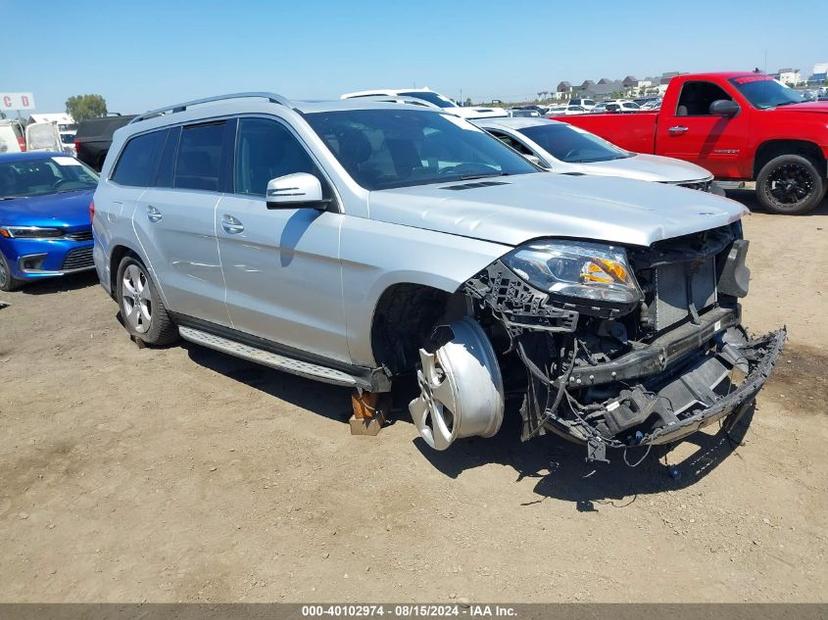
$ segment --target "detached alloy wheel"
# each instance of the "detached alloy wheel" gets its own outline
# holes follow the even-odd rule
[[[174,342],[178,336],[177,328],[171,320],[144,265],[134,257],[128,256],[123,259],[118,269],[117,284],[117,296],[124,325],[130,334],[151,345],[164,345]]]
[[[5,257],[0,251],[0,290],[7,292],[14,291],[22,286],[22,281],[15,279],[11,274],[11,270]]]
[[[812,162],[807,158],[797,155],[781,155],[768,162],[762,169],[757,178],[757,197],[762,206],[775,213],[784,214],[803,214],[815,208],[825,195],[825,180]]]

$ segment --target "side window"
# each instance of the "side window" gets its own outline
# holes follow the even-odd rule
[[[181,127],[174,127],[167,130],[164,145],[160,155],[160,160],[158,165],[158,169],[155,181],[155,186],[169,188],[173,187],[175,158],[181,131]]]
[[[224,147],[227,140],[227,133],[232,125],[227,121],[221,121],[185,126],[181,130],[178,152],[176,160],[174,178],[174,187],[178,189],[191,189],[211,191],[222,191],[224,187],[224,172],[227,153]]]
[[[534,153],[519,141],[508,135],[500,132],[490,132],[497,138],[507,145],[524,155],[533,155]]]
[[[696,81],[685,82],[682,88],[676,111],[676,116],[704,116],[710,114],[709,110],[710,106],[714,101],[722,99],[727,100],[733,99],[719,86],[710,82]]]
[[[145,187],[153,185],[159,153],[163,145],[167,130],[161,130],[133,137],[127,142],[114,169],[112,180],[120,185]]]
[[[265,196],[267,184],[271,179],[293,173],[302,172],[313,174],[319,178],[325,191],[327,184],[304,147],[288,129],[280,123],[272,120],[253,118],[244,118],[239,121],[234,177],[236,193],[259,196]]]

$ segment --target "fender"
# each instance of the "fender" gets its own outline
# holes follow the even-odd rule
[[[346,319],[347,337],[352,363],[365,366],[377,366],[371,347],[371,329],[374,311],[383,292],[392,285],[407,283],[424,285],[453,294],[472,276],[512,249],[510,245],[494,243],[413,227],[354,217],[346,219],[341,231],[340,251],[341,255],[343,312]]]

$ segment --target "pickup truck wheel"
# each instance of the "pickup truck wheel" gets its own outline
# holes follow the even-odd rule
[[[150,345],[167,345],[178,339],[178,329],[170,318],[146,267],[134,256],[126,256],[119,265],[117,280],[117,297],[124,326],[131,335]]]
[[[756,192],[760,204],[771,212],[782,214],[803,214],[815,208],[825,195],[825,181],[812,161],[799,155],[788,154],[776,157],[768,162],[761,170],[757,178]]]

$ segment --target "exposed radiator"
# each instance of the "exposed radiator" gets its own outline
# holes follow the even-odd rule
[[[675,263],[656,267],[655,274],[656,295],[655,300],[655,327],[658,332],[690,316],[691,300],[698,312],[716,302],[716,286],[715,259],[712,257],[700,263]]]

